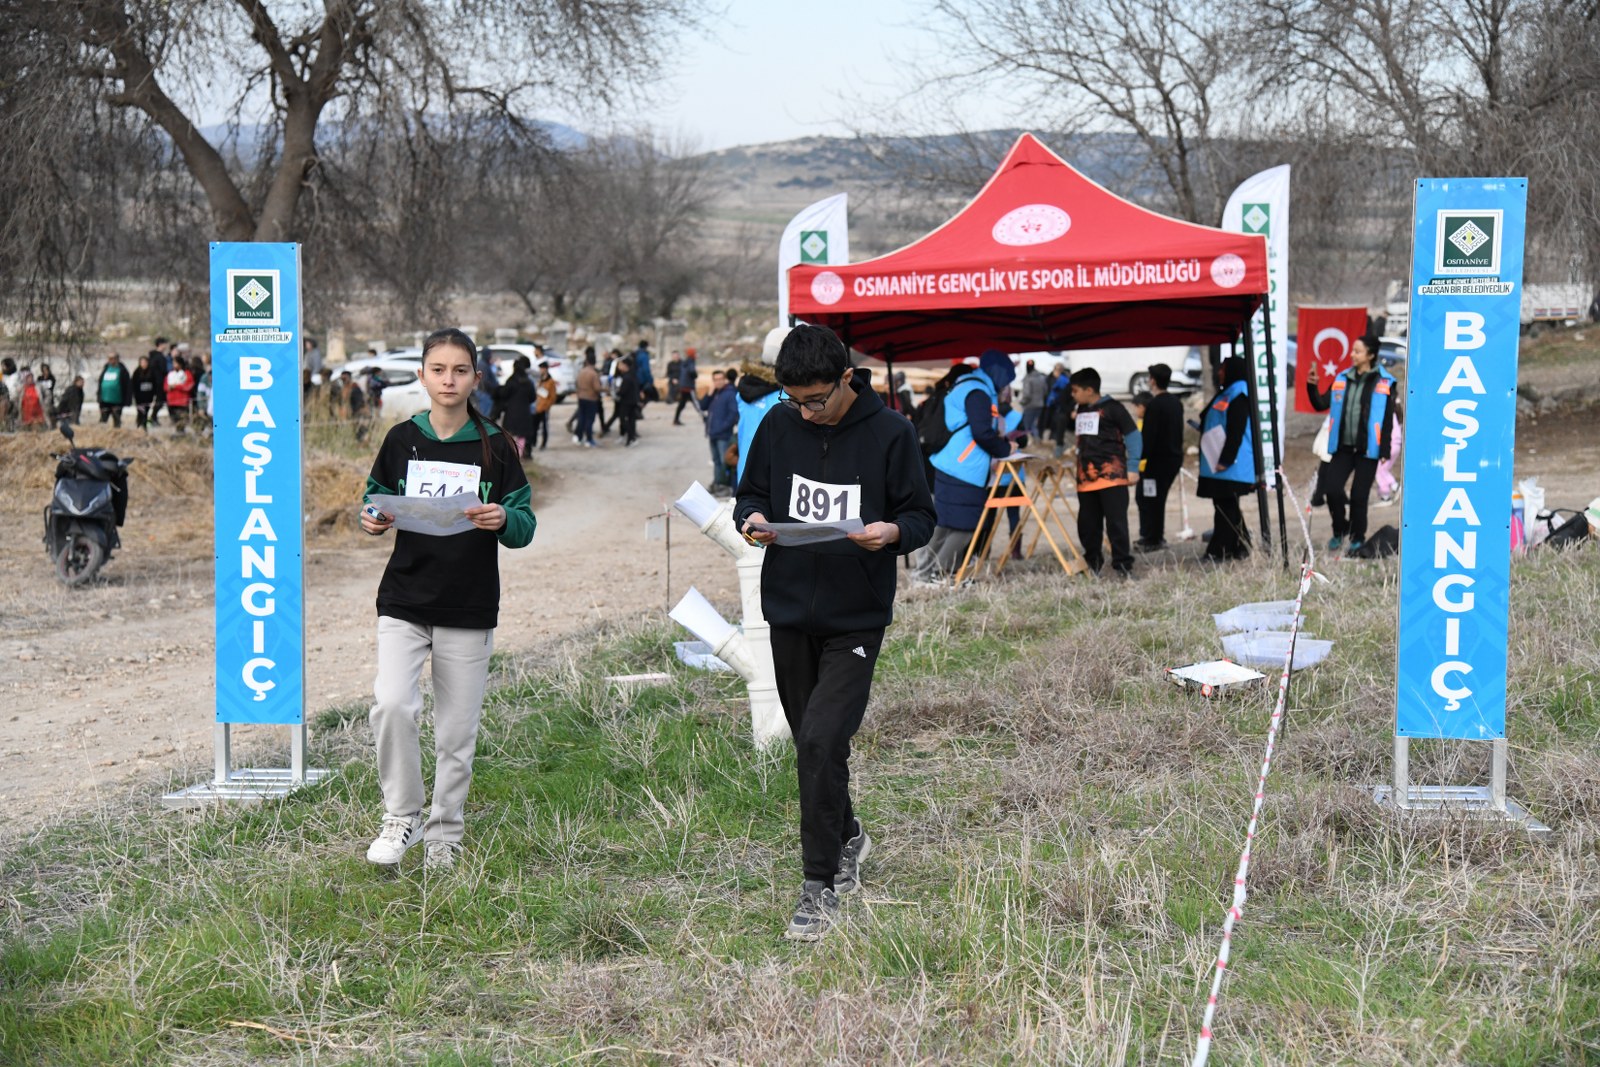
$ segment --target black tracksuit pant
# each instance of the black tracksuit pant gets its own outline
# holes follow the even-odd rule
[[[1243,559],[1249,556],[1251,549],[1251,535],[1242,511],[1242,495],[1221,489],[1213,495],[1212,500],[1214,510],[1212,535],[1205,553],[1206,557],[1218,561]]]
[[[1147,546],[1157,546],[1164,543],[1165,508],[1169,491],[1178,474],[1177,470],[1167,471],[1150,471],[1147,464],[1147,470],[1135,489],[1135,498],[1139,516],[1139,542]]]
[[[1113,569],[1124,574],[1131,573],[1133,565],[1128,523],[1128,485],[1115,485],[1091,491],[1080,490],[1078,494],[1078,532],[1086,563],[1098,575],[1104,563],[1103,539],[1110,541]]]
[[[1328,506],[1334,535],[1356,541],[1364,540],[1367,532],[1369,499],[1379,461],[1357,453],[1353,447],[1341,446],[1321,471],[1320,486]],[[1348,496],[1345,489],[1347,480],[1351,482]]]
[[[845,841],[856,833],[857,826],[849,791],[850,740],[859,728],[869,699],[871,682],[884,631],[877,629],[823,637],[776,625],[769,631],[778,691],[795,744],[799,787],[801,843],[805,879],[833,884]]]

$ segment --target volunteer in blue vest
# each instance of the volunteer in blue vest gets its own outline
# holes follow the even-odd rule
[[[1201,426],[1200,463],[1197,496],[1212,500],[1214,512],[1213,531],[1204,558],[1214,563],[1245,559],[1250,553],[1251,536],[1242,512],[1241,499],[1255,490],[1258,478],[1255,462],[1254,427],[1251,416],[1247,361],[1240,356],[1224,360],[1218,370],[1220,388],[1205,410]]]
[[[790,327],[777,327],[768,331],[759,360],[746,360],[741,366],[736,388],[737,398],[737,433],[738,459],[733,485],[737,487],[743,475],[747,457],[757,429],[769,411],[779,403],[782,393],[773,370],[782,342],[789,332]]]
[[[933,490],[937,522],[931,538],[916,567],[913,578],[920,584],[938,584],[959,567],[967,546],[982,518],[991,480],[993,460],[1012,453],[1012,438],[1004,430],[998,406],[1000,391],[1010,385],[1016,372],[1008,356],[993,349],[982,353],[977,370],[962,375],[943,397],[943,415],[951,437],[930,459],[935,472]]]
[[[1390,458],[1393,427],[1396,379],[1377,363],[1378,337],[1369,334],[1351,343],[1351,366],[1336,376],[1328,393],[1320,390],[1320,370],[1313,360],[1305,380],[1306,395],[1316,410],[1329,412],[1329,451],[1332,457],[1323,470],[1320,484],[1332,521],[1333,535],[1328,544],[1329,551],[1359,549],[1366,538],[1368,501],[1380,461]],[[1345,483],[1351,482],[1348,496]]]

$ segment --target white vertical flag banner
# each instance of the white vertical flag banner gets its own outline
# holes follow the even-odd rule
[[[1271,355],[1278,389],[1276,425],[1271,418],[1264,311],[1258,310],[1251,322],[1256,365],[1254,369],[1259,407],[1265,482],[1272,486],[1279,461],[1284,419],[1289,408],[1289,387],[1286,371],[1288,324],[1287,284],[1289,276],[1289,241],[1290,165],[1284,164],[1258,173],[1243,181],[1231,195],[1224,210],[1221,228],[1230,231],[1267,236],[1268,306],[1271,318]]]
[[[778,260],[778,326],[787,326],[789,313],[787,271],[796,264],[817,264],[836,265],[850,262],[847,217],[847,194],[841,193],[813,203],[800,212],[787,224],[780,241]]]

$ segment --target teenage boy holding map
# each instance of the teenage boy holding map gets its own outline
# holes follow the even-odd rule
[[[889,410],[850,363],[843,343],[827,328],[801,324],[784,339],[773,370],[784,395],[756,432],[739,486],[734,521],[749,539],[768,546],[761,579],[763,611],[768,622],[779,696],[796,745],[804,877],[799,902],[784,936],[796,940],[818,941],[839,915],[839,898],[860,888],[860,867],[873,843],[855,815],[848,787],[850,740],[861,724],[884,631],[892,618],[897,558],[927,544],[935,517],[914,427],[907,419]],[[837,522],[857,518],[864,527],[846,538],[785,546],[756,524]]]

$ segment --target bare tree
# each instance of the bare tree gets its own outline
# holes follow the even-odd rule
[[[604,268],[613,287],[614,312],[624,287],[637,290],[642,313],[670,318],[677,303],[695,287],[701,271],[700,231],[712,196],[705,158],[663,146],[646,132],[596,143],[587,155],[594,195],[606,224],[596,236],[605,252]]]
[[[604,282],[605,236],[610,224],[604,215],[602,199],[595,194],[593,169],[583,152],[552,155],[516,154],[494,168],[484,187],[485,195],[478,201],[474,229],[484,249],[484,269],[478,276],[485,285],[509,290],[522,302],[530,316],[539,314],[544,299],[557,317],[571,316],[586,295]]]
[[[1211,223],[1219,217],[1228,190],[1217,179],[1217,146],[1248,95],[1240,53],[1246,46],[1249,27],[1236,6],[1213,0],[1091,0],[1074,4],[1040,0],[938,0],[936,11],[955,28],[953,66],[933,79],[933,85],[955,86],[964,91],[1003,87],[1036,122],[1066,133],[1119,132],[1132,135],[1166,191],[1172,210],[1187,219]]]
[[[317,217],[320,208],[359,199],[360,190],[331,190],[331,178],[352,169],[325,166],[329,127],[406,129],[411,149],[393,162],[429,162],[417,130],[444,116],[495,114],[504,122],[499,135],[538,141],[538,129],[524,118],[552,102],[583,112],[629,99],[657,73],[662,39],[697,22],[703,0],[498,0],[469,4],[416,0],[304,0],[295,4],[250,0],[0,0],[4,40],[28,61],[8,67],[32,75],[8,81],[1,97],[6,131],[33,129],[41,136],[106,130],[113,114],[136,118],[126,128],[159,131],[188,186],[168,192],[203,204],[210,220],[205,236],[231,241],[315,239],[334,230],[334,220]],[[59,255],[39,255],[39,236],[7,231],[0,264],[38,264],[30,293],[59,296],[60,281],[83,269],[82,242],[52,238]],[[5,214],[52,184],[44,168],[27,170],[18,163],[0,183]],[[308,272],[331,269],[319,249],[309,246]],[[224,135],[199,126],[222,110]],[[80,206],[82,197],[60,197],[54,201],[62,209]]]
[[[1600,92],[1600,5],[1593,0],[1461,0],[1450,5],[1404,0],[1258,0],[1268,30],[1261,39],[1281,43],[1262,60],[1274,69],[1277,88],[1291,107],[1324,109],[1343,131],[1363,131],[1371,153],[1401,164],[1413,175],[1529,175],[1530,264],[1546,270],[1594,272],[1599,262],[1596,233],[1600,223],[1600,146],[1594,136]]]

